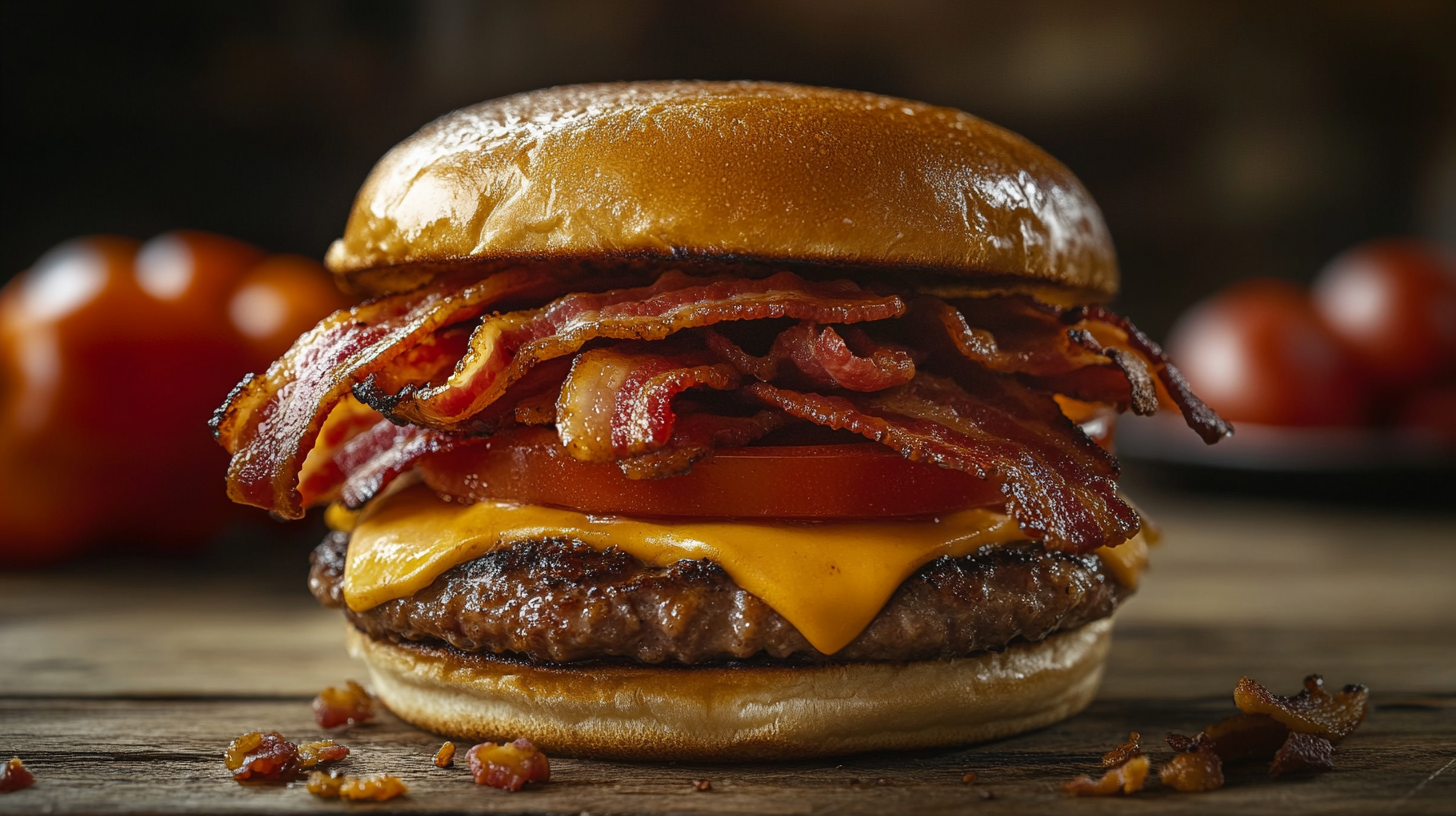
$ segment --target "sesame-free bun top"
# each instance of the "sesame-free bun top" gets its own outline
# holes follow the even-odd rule
[[[747,82],[652,82],[566,86],[492,100],[445,115],[395,147],[375,166],[356,199],[343,236],[330,247],[326,262],[345,288],[363,295],[410,289],[444,270],[466,266],[539,261],[607,269],[622,263],[760,262],[810,270],[820,264],[860,266],[933,291],[998,287],[1046,289],[1072,299],[1106,299],[1118,289],[1115,253],[1100,210],[1070,170],[1024,138],[961,111],[867,93],[783,84]]]

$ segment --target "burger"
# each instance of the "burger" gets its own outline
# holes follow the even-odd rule
[[[1022,138],[960,111],[864,93],[767,83],[660,82],[563,87],[494,100],[441,117],[390,151],[370,173],[326,262],[341,287],[363,301],[320,322],[265,372],[239,384],[212,423],[231,457],[229,495],[291,520],[322,504],[332,531],[313,554],[310,588],[324,605],[343,609],[349,650],[367,664],[377,696],[400,717],[428,730],[471,739],[529,737],[546,750],[577,756],[734,760],[946,745],[1002,737],[1064,719],[1088,705],[1098,685],[1116,610],[1135,588],[1147,550],[1142,518],[1117,490],[1118,465],[1109,450],[1115,414],[1175,407],[1208,443],[1232,432],[1192,394],[1158,346],[1103,304],[1119,286],[1114,251],[1097,205],[1068,169]]]

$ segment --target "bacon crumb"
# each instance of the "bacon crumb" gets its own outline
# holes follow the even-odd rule
[[[13,793],[32,786],[35,782],[33,774],[26,768],[19,757],[14,757],[5,764],[0,772],[0,793]]]
[[[323,728],[332,728],[343,725],[352,725],[369,721],[374,717],[374,700],[365,688],[353,680],[349,680],[345,687],[327,687],[312,701],[316,722]]]
[[[1140,733],[1130,732],[1128,740],[1105,754],[1102,758],[1102,766],[1105,770],[1122,766],[1132,759],[1142,755],[1140,744]]]
[[[433,757],[433,763],[436,767],[443,768],[449,767],[453,765],[453,759],[456,751],[456,747],[454,743],[450,741],[446,741],[440,747]]]
[[[1292,732],[1274,756],[1270,771],[1270,776],[1278,776],[1286,774],[1315,773],[1332,770],[1334,746],[1332,742],[1326,738],[1310,734]]]
[[[528,738],[522,737],[511,743],[499,744],[489,742],[473,746],[466,755],[476,783],[514,792],[519,790],[529,782],[544,782],[550,779],[549,759]]]
[[[352,801],[366,800],[386,801],[408,793],[408,787],[398,778],[388,774],[376,774],[359,777],[326,774],[319,771],[310,772],[306,788],[312,794],[325,798],[339,798]]]
[[[266,782],[284,782],[292,780],[300,769],[298,747],[285,739],[280,733],[276,732],[253,732],[240,736],[231,742],[225,754],[225,765],[237,781]]]
[[[1250,714],[1265,714],[1282,723],[1292,731],[1320,736],[1335,744],[1352,732],[1361,724],[1368,710],[1368,689],[1362,685],[1348,685],[1341,692],[1332,695],[1324,688],[1322,677],[1316,674],[1305,678],[1303,691],[1291,697],[1278,697],[1249,677],[1241,678],[1235,689],[1234,700],[1240,710]]]
[[[306,788],[311,794],[325,798],[337,798],[345,779],[344,775],[334,775],[319,771],[311,771],[307,779]]]
[[[310,742],[299,743],[297,747],[300,769],[309,769],[323,763],[333,762],[343,760],[349,756],[350,750],[347,746],[338,745],[332,740],[323,740]]]
[[[1100,779],[1094,780],[1089,776],[1084,775],[1062,783],[1062,790],[1067,793],[1079,796],[1105,796],[1119,794],[1130,794],[1143,789],[1149,770],[1149,762],[1146,756],[1139,755],[1127,760],[1124,764],[1106,771]]]
[[[706,779],[699,779],[693,781],[693,786],[695,790],[702,792],[710,791],[712,787],[711,781]]]
[[[1157,772],[1161,783],[1181,792],[1204,792],[1222,787],[1224,783],[1222,761],[1215,749],[1213,741],[1202,733],[1191,739],[1178,735],[1169,735],[1168,743],[1180,752]]]
[[[961,779],[962,783],[967,784],[975,784],[978,778],[977,772],[967,772]]]

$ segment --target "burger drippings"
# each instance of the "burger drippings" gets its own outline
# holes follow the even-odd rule
[[[869,292],[849,280],[808,281],[786,271],[767,278],[692,277],[673,270],[646,286],[564,295],[566,285],[538,272],[510,271],[477,282],[442,279],[416,292],[383,298],[328,317],[263,374],[242,383],[213,420],[219,440],[233,455],[228,488],[233,498],[296,519],[308,505],[338,500],[357,508],[428,456],[521,422],[554,422],[566,448],[581,459],[616,462],[632,478],[666,478],[685,471],[718,448],[748,444],[770,431],[795,422],[842,428],[890,446],[906,457],[969,472],[997,486],[1024,533],[1053,549],[1081,554],[1125,541],[1139,530],[1137,515],[1115,492],[1116,463],[1060,412],[1053,394],[1150,414],[1162,399],[1178,404],[1190,426],[1211,443],[1232,430],[1193,396],[1159,348],[1127,321],[1099,307],[1061,309],[1021,295],[952,300]],[[493,307],[535,300],[543,307],[489,314]]]

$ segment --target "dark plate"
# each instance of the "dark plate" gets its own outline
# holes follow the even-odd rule
[[[1456,506],[1456,448],[1428,435],[1393,429],[1287,428],[1238,423],[1233,437],[1208,447],[1173,414],[1146,418],[1126,418],[1118,423],[1117,452],[1134,481],[1154,484],[1161,488],[1209,490],[1226,493],[1451,509]]]

